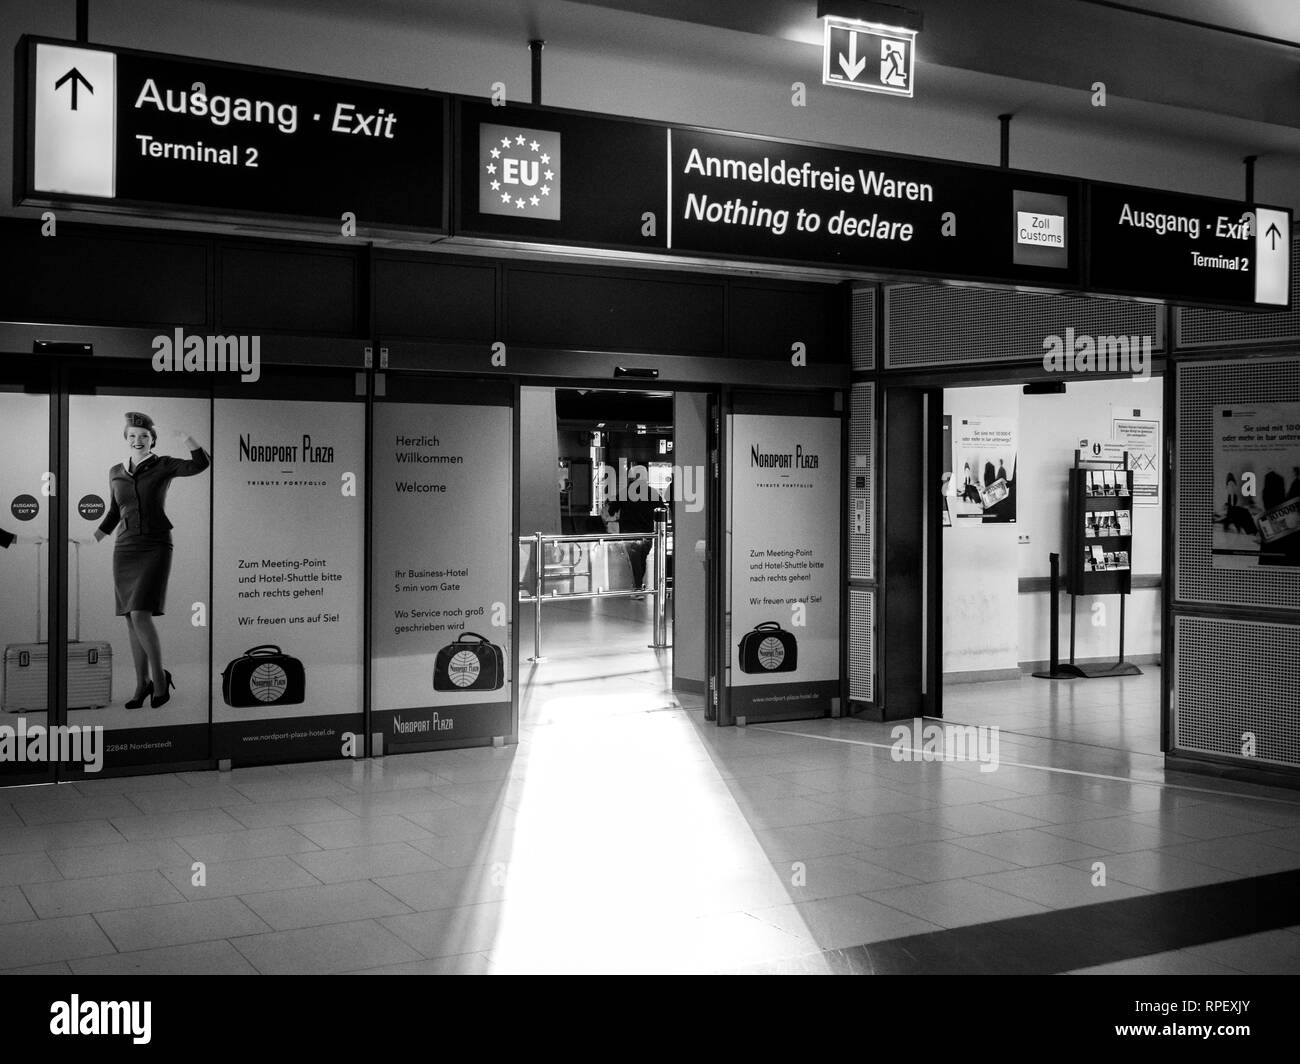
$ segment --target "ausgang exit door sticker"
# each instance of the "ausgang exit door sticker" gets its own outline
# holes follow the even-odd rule
[[[34,187],[48,192],[109,198],[115,196],[115,122],[116,56],[112,52],[46,44],[36,45]]]
[[[559,132],[485,123],[480,128],[479,167],[479,209],[481,213],[555,220],[561,219],[560,171],[561,157],[561,136]]]

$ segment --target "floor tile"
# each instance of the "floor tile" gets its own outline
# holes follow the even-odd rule
[[[318,851],[319,847],[289,825],[242,830],[215,834],[177,837],[176,842],[185,849],[192,858],[210,863]]]
[[[62,874],[46,852],[25,852],[0,856],[0,886],[6,886],[48,882],[63,878]]]
[[[182,900],[182,896],[159,870],[148,870],[104,876],[62,880],[56,883],[47,883],[27,888],[27,895],[34,909],[42,919],[138,907]]]
[[[232,945],[262,974],[330,974],[422,960],[420,954],[373,919],[359,922],[274,932],[237,938]]]
[[[229,897],[120,910],[96,915],[98,922],[118,950],[124,953],[234,937],[268,931],[272,929],[238,898]]]
[[[823,949],[836,949],[937,930],[937,925],[874,900],[855,895],[803,902],[752,912],[756,918]]]
[[[938,927],[954,928],[1050,910],[1047,906],[965,879],[910,886],[873,893],[870,899],[910,914]]]
[[[366,879],[424,871],[431,871],[448,867],[434,857],[408,843],[399,842],[370,846],[334,849],[295,854],[293,859],[323,883],[330,883]]]
[[[391,814],[299,824],[295,829],[317,846],[324,849],[336,849],[366,846],[428,838],[431,832],[400,815]]]
[[[169,839],[154,839],[142,842],[127,842],[118,835],[119,841],[108,845],[78,847],[71,849],[54,850],[48,855],[65,878],[78,878],[157,869],[188,863],[191,857],[174,841]]]
[[[1103,882],[1091,869],[1057,864],[988,874],[971,878],[969,882],[981,884],[1035,902],[1046,907],[1060,909],[1083,905],[1097,904],[1146,893],[1144,889],[1123,882],[1108,875]]]
[[[132,841],[221,833],[238,830],[243,826],[222,809],[199,809],[197,810],[115,818],[111,823],[122,838]]]
[[[379,922],[396,936],[428,958],[490,951],[497,939],[504,908],[500,902],[383,917]]]
[[[22,890],[16,886],[0,887],[0,924],[5,924],[28,920],[36,919],[36,914]],[[0,958],[1,966],[4,958]]]
[[[274,930],[288,930],[328,924],[343,924],[378,917],[406,913],[411,910],[392,895],[369,881],[356,881],[247,894],[242,896],[244,903]]]
[[[14,967],[114,953],[114,946],[89,914],[59,918],[34,920],[0,926],[0,966],[15,961]]]
[[[1249,974],[1300,974],[1300,937],[1279,930],[1235,938],[1189,948],[1183,951],[1194,958],[1205,960]]]
[[[869,849],[858,857],[880,867],[890,868],[919,882],[933,882],[1009,870],[1020,867],[1012,862],[946,841],[929,841]]]
[[[252,965],[226,940],[172,946],[70,961],[71,967],[76,975],[181,975],[195,973],[210,975],[246,975],[257,974]]]
[[[200,886],[193,882],[196,873],[189,864],[179,868],[164,869],[163,874],[187,899],[196,900],[315,885],[319,882],[304,869],[284,855],[229,862],[219,862],[206,865],[204,870],[205,882]]]

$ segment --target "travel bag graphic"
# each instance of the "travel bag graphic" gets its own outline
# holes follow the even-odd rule
[[[280,646],[267,644],[253,647],[227,665],[222,674],[222,696],[227,705],[233,708],[301,704],[305,697],[305,670],[301,661],[282,652]]]
[[[4,651],[3,678],[0,682],[0,707],[9,712],[47,712],[48,705],[49,645],[41,640],[41,613],[44,597],[42,586],[42,543],[36,543],[37,586],[36,642],[6,646]],[[74,635],[67,645],[68,670],[67,681],[68,709],[97,709],[112,702],[112,648],[110,642],[94,640],[83,643],[80,639],[80,542],[70,539],[74,547]]]
[[[793,634],[780,628],[778,622],[768,621],[760,624],[743,636],[739,644],[740,670],[746,673],[761,673],[794,672],[797,667],[797,642]]]
[[[504,685],[504,656],[501,648],[476,633],[464,633],[454,642],[440,649],[436,655],[433,679],[434,689],[438,691],[471,691],[494,690]]]

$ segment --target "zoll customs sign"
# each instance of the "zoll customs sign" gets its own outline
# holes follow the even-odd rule
[[[27,95],[19,114],[20,135],[26,143],[27,166],[20,176],[19,200],[34,203],[78,203],[111,210],[153,210],[216,216],[249,214],[343,224],[352,218],[357,228],[445,231],[446,98],[430,93],[147,53],[25,38],[18,47],[19,86]]]

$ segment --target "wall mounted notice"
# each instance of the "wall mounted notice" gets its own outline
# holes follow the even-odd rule
[[[213,689],[212,699],[216,756],[240,762],[318,759],[347,756],[346,732],[362,740],[362,585],[364,505],[364,407],[351,403],[216,399],[214,412]]]
[[[382,732],[385,748],[512,734],[510,646],[513,580],[511,410],[503,406],[380,403],[374,417],[373,625],[372,730]]]
[[[1300,566],[1300,403],[1275,402],[1216,407],[1214,414],[1214,458],[1211,550],[1213,567],[1235,569],[1263,566]]]
[[[956,528],[981,523],[1008,523],[1017,521],[1017,441],[1018,427],[1015,419],[1007,417],[954,418],[952,434],[954,476],[948,482]]]
[[[1129,467],[1133,472],[1133,506],[1159,506],[1161,438],[1159,417],[1144,416],[1142,409],[1131,409],[1131,416],[1122,416],[1117,409],[1112,412],[1111,440],[1108,446],[1108,457],[1123,461],[1124,453],[1128,454]]]
[[[834,418],[735,415],[730,418],[730,440],[728,529],[730,622],[729,695],[733,717],[780,719],[824,711],[839,693],[840,657],[840,421]]]

